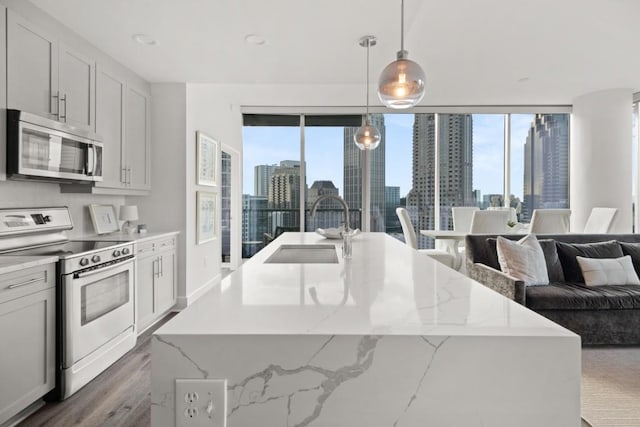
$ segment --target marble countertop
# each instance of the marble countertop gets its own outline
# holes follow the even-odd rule
[[[349,260],[340,259],[338,264],[272,264],[263,262],[283,244],[334,244],[339,252],[342,240],[327,240],[314,233],[285,233],[223,280],[221,284],[204,295],[157,331],[158,335],[230,334],[371,335],[521,336],[576,336],[573,333],[457,272],[410,248],[401,242],[383,233],[363,233],[353,239],[353,257]]]
[[[148,232],[144,234],[140,234],[137,232],[129,234],[120,232],[101,235],[88,235],[73,239],[76,240],[86,240],[109,241],[130,241],[141,242],[168,236],[179,234],[179,231],[163,231],[159,232]]]
[[[15,256],[7,254],[4,255],[0,255],[0,274],[10,273],[19,270],[33,267],[57,262],[60,259],[56,256]]]

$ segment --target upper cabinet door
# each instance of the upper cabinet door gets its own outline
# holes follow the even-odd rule
[[[150,169],[149,164],[150,158],[149,151],[150,137],[149,132],[150,128],[149,124],[150,112],[150,96],[145,92],[132,87],[128,87],[127,94],[127,98],[126,117],[125,121],[126,127],[127,167],[127,183],[129,188],[142,190],[150,188]]]
[[[10,10],[7,10],[7,100],[8,108],[23,110],[48,118],[59,119],[58,82],[58,46],[55,38],[38,28]]]
[[[77,127],[93,131],[95,130],[94,94],[95,90],[95,61],[89,57],[73,50],[60,42],[59,49],[59,82],[60,104],[60,120]]]
[[[96,133],[101,136],[104,145],[103,152],[103,181],[94,184],[99,187],[116,188],[123,188],[125,181],[125,167],[123,162],[124,152],[124,137],[125,133],[124,120],[124,105],[126,89],[125,79],[109,69],[99,64],[96,68]]]

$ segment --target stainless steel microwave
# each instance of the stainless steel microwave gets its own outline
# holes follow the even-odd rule
[[[10,179],[24,179],[46,181],[83,183],[89,183],[102,180],[103,145],[96,134],[62,123],[21,111],[7,109],[7,173]]]

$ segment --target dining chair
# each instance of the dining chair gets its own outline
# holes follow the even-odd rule
[[[530,225],[529,232],[537,234],[555,234],[568,233],[569,229],[571,210],[569,209],[534,209]]]
[[[405,241],[407,245],[421,253],[422,253],[447,266],[453,268],[455,259],[454,255],[442,250],[430,249],[418,249],[417,242],[417,237],[409,216],[408,212],[405,208],[399,207],[396,209],[396,213],[400,221]]]
[[[454,231],[466,232],[470,232],[473,215],[475,211],[480,209],[476,206],[469,207],[467,206],[457,206],[452,208],[452,214]]]
[[[517,222],[517,218],[516,209],[512,207],[488,207],[487,210],[504,211],[508,211],[509,213],[509,221],[516,223]]]
[[[604,234],[609,233],[613,220],[617,212],[617,208],[613,208],[593,207],[584,228],[583,232],[591,234]]]
[[[478,210],[473,213],[471,224],[470,234],[503,234],[507,232],[507,230],[510,214],[509,210]]]

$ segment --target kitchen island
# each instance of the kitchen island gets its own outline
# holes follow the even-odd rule
[[[580,427],[580,396],[581,366],[580,337],[382,233],[363,233],[353,239],[353,258],[346,260],[340,257],[341,240],[327,240],[314,233],[285,233],[155,333],[152,342],[152,426],[170,426],[185,414],[175,410],[176,379],[189,378],[226,379],[226,418],[228,427],[273,426],[461,426]],[[266,263],[283,245],[335,244],[338,263]],[[199,408],[198,416],[206,416],[207,397],[191,405]],[[215,400],[209,409],[220,412],[225,403]]]

